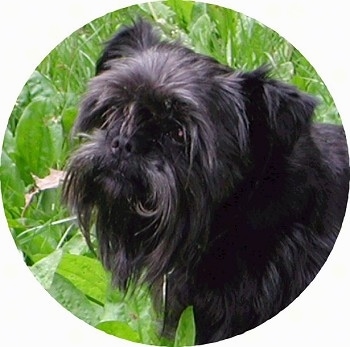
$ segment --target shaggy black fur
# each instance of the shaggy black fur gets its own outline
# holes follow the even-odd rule
[[[292,302],[313,279],[326,260],[334,244],[344,216],[347,201],[349,176],[347,147],[342,127],[331,125],[313,125],[311,121],[316,102],[313,98],[284,83],[271,79],[265,67],[251,72],[237,72],[208,57],[196,53],[178,43],[163,42],[148,23],[140,21],[133,26],[122,29],[107,45],[97,64],[96,76],[91,81],[75,125],[75,131],[86,133],[88,140],[73,154],[68,166],[63,191],[63,198],[76,215],[89,243],[91,225],[95,223],[100,256],[104,265],[112,274],[114,284],[126,291],[131,281],[147,282],[153,293],[156,306],[165,312],[164,332],[172,334],[182,310],[191,304],[194,308],[198,344],[216,341],[240,334],[266,321]],[[162,291],[164,282],[167,286],[165,305]]]

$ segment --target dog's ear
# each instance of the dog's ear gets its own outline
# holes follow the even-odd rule
[[[245,101],[245,111],[249,126],[251,145],[255,145],[256,147],[268,145],[278,149],[284,153],[289,153],[292,149],[295,143],[304,130],[308,130],[317,102],[315,98],[298,90],[294,86],[269,78],[267,68],[264,67],[249,73],[243,73],[236,75],[237,82],[240,87],[240,91]]]
[[[98,74],[109,69],[108,62],[114,59],[123,57],[132,56],[134,51],[142,51],[160,43],[160,37],[151,24],[141,19],[140,19],[131,26],[126,26],[120,29],[110,41],[108,41],[101,56],[96,63],[96,74]]]

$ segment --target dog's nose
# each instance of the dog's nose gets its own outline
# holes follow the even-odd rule
[[[118,155],[122,154],[127,156],[133,152],[133,145],[131,141],[125,137],[123,136],[118,136],[114,138],[111,143],[111,150],[113,154]]]

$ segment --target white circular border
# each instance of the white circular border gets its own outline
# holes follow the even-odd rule
[[[85,0],[76,0],[51,2],[11,0],[0,4],[0,29],[2,52],[0,56],[1,77],[0,128],[1,144],[8,119],[18,95],[31,73],[44,57],[61,41],[87,22],[117,9],[135,4],[136,0],[101,0],[89,3]],[[11,237],[0,200],[0,279],[0,344],[8,346],[26,345],[47,346],[114,346],[118,345],[129,346],[134,344],[108,335],[93,328],[76,318],[51,298],[30,273],[21,258]],[[276,31],[297,47],[315,68],[326,84],[334,99],[349,137],[350,133],[348,86],[350,79],[350,69],[348,65],[348,35],[350,28],[346,2],[339,0],[320,2],[314,5],[311,1],[295,0],[245,0],[222,0],[209,2],[241,12],[260,21]],[[292,305],[272,319],[254,330],[226,341],[218,342],[218,346],[230,346],[233,342],[236,347],[257,345],[280,346],[335,344],[340,347],[349,345],[348,313],[350,309],[349,263],[349,213],[347,213],[339,238],[328,261],[314,281]]]

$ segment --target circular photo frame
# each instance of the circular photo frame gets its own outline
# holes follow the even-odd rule
[[[275,32],[251,17],[220,6],[186,1],[165,1],[134,5],[107,14],[83,26],[58,45],[37,67],[22,89],[5,128],[1,164],[1,188],[6,220],[19,253],[38,281],[59,304],[86,323],[108,334],[142,344],[183,346],[221,341],[234,336],[238,342],[254,335],[255,327],[274,323],[270,318],[288,314],[285,309],[293,301],[296,319],[305,295],[294,302],[322,267],[332,249],[345,214],[348,188],[348,158],[346,141],[342,139],[341,120],[331,94],[313,67],[295,47]],[[315,129],[309,122],[334,124]],[[343,280],[341,272],[334,279]],[[344,271],[335,265],[335,271]]]

